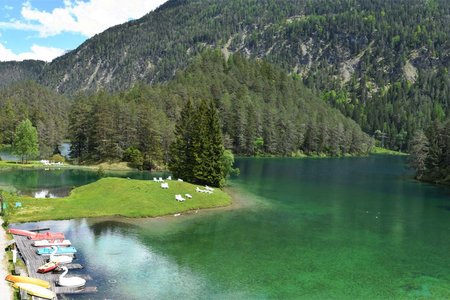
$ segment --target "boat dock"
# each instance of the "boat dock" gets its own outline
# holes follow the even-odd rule
[[[49,257],[48,255],[38,255],[35,251],[39,248],[32,245],[34,241],[30,240],[25,236],[14,235],[14,238],[18,252],[18,256],[23,260],[27,268],[28,276],[48,281],[51,285],[50,289],[56,293],[58,298],[58,294],[72,294],[93,293],[97,292],[97,286],[87,286],[80,288],[62,287],[55,285],[59,278],[60,273],[49,272],[44,274],[37,273],[38,268],[46,263]],[[64,265],[69,269],[80,269],[84,268],[79,264],[73,263]],[[21,299],[41,299],[43,298],[29,296],[25,293],[21,293]],[[77,277],[81,277],[87,280],[93,280],[89,275],[76,275]]]

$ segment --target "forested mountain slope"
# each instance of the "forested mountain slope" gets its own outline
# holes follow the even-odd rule
[[[49,89],[31,81],[27,81],[11,85],[6,88],[0,89],[0,144],[12,144],[16,127],[22,120],[28,118],[37,129],[39,141],[39,150],[42,157],[49,157],[67,135],[67,114],[69,107],[69,103],[66,98]]]
[[[8,61],[10,62],[0,62],[0,88],[8,86],[17,82],[29,80],[37,80],[41,74],[46,63],[42,61],[30,60],[26,60],[22,62]]]
[[[225,54],[239,52],[249,57],[265,59],[282,67],[302,79],[305,84],[327,101],[358,122],[365,131],[372,135],[376,133],[386,146],[404,150],[413,132],[429,124],[431,120],[444,118],[449,115],[450,78],[448,71],[450,60],[450,2],[446,0],[284,0],[230,0],[226,1],[210,0],[169,0],[166,4],[138,20],[114,27],[88,40],[78,48],[46,65],[40,76],[40,82],[62,93],[73,94],[81,90],[98,90],[103,88],[113,91],[129,88],[136,82],[155,83],[170,80],[177,70],[187,66],[190,59],[207,47],[220,48]]]
[[[338,155],[367,153],[370,149],[373,141],[359,127],[353,120],[346,118],[337,110],[330,107],[304,87],[301,82],[287,75],[283,70],[268,63],[249,60],[237,55],[231,55],[227,61],[219,51],[207,51],[195,58],[186,70],[178,72],[174,79],[167,84],[151,86],[140,84],[127,91],[110,95],[104,92],[76,99],[71,110],[69,130],[73,151],[71,155],[81,161],[120,160],[128,148],[138,149],[145,158],[147,167],[167,162],[169,147],[173,139],[174,124],[180,116],[180,111],[189,98],[196,106],[201,100],[213,101],[219,112],[226,147],[241,155],[270,154],[290,156],[302,153]]]

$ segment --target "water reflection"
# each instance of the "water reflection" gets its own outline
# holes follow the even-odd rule
[[[75,169],[36,169],[32,170],[22,169],[0,169],[0,185],[9,191],[13,190],[20,194],[38,198],[47,196],[54,197],[64,197],[68,195],[73,188],[93,182],[100,178],[95,170]],[[166,174],[134,171],[108,171],[105,176],[139,179],[147,180],[155,176],[167,176]]]
[[[26,228],[37,226],[65,232],[80,251],[77,260],[94,279],[89,284],[99,285],[99,294],[92,296],[77,296],[77,299],[172,299],[176,298],[197,299],[263,299],[267,298],[292,299],[301,298],[332,299],[415,298],[425,290],[432,299],[450,299],[450,258],[447,253],[450,248],[449,189],[418,183],[409,179],[401,158],[370,157],[361,159],[302,160],[282,159],[238,159],[241,176],[233,181],[233,186],[267,204],[224,211],[204,212],[188,216],[135,220],[119,218],[90,219],[22,224]]]

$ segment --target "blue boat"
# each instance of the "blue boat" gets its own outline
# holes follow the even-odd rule
[[[37,250],[37,254],[42,255],[49,255],[53,253],[55,254],[74,254],[78,251],[73,247],[61,247],[57,246],[57,250],[56,253],[53,252],[55,252],[53,248],[49,247],[41,248]]]

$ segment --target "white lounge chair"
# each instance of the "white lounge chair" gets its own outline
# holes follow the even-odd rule
[[[181,202],[187,200],[184,198],[179,194],[178,194],[174,196],[176,197],[175,198],[176,200]]]
[[[189,194],[185,194],[186,199],[187,198],[192,199],[192,196]]]
[[[163,177],[159,177],[158,181],[159,179],[159,182],[163,182],[165,181],[161,178]]]
[[[183,179],[179,178],[178,177],[178,181],[183,182]]]
[[[171,176],[169,176],[165,179],[168,180],[172,180]]]
[[[168,183],[161,183],[161,188],[166,189],[170,188],[169,187]]]
[[[153,177],[153,181],[155,182],[159,182],[156,177]]]
[[[202,192],[200,193],[206,192],[198,187],[196,187],[196,192]]]
[[[207,190],[213,192],[214,190],[214,189],[206,185],[205,188]]]

